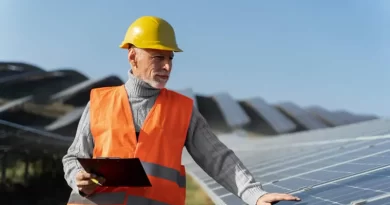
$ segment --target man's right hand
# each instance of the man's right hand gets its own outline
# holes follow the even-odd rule
[[[76,184],[79,190],[80,191],[87,195],[88,195],[92,194],[99,185],[93,182],[91,179],[95,179],[101,184],[103,184],[105,180],[105,179],[101,177],[97,177],[96,175],[88,173],[83,170],[79,172],[78,172],[76,176]]]

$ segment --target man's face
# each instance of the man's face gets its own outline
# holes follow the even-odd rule
[[[160,89],[165,87],[165,86],[168,81],[172,67],[173,52],[169,51],[156,50],[148,49],[140,49],[134,48],[136,49],[130,49],[128,57],[130,62],[132,66],[133,73],[135,76],[140,78],[152,86],[152,87]]]

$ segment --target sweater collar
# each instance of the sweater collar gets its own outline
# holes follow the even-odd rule
[[[133,75],[131,70],[129,70],[128,75],[128,79],[125,84],[125,87],[128,93],[129,97],[133,97],[148,98],[153,97],[158,95],[160,91],[160,89],[155,88],[149,85],[149,84]]]

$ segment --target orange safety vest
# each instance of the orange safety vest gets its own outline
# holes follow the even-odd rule
[[[140,159],[151,183],[153,187],[143,187],[139,188],[129,187],[98,187],[93,195],[84,197],[72,192],[68,205],[100,204],[109,205],[117,205],[121,204],[132,205],[185,205],[186,187],[185,168],[181,163],[183,150],[192,113],[193,103],[192,99],[172,91],[165,89],[161,89],[160,93],[144,122],[139,134],[138,142],[137,143],[131,108],[124,85],[118,86],[93,89],[90,96],[90,110],[91,130],[95,144],[93,152],[93,157],[109,157],[132,158],[136,157]]]

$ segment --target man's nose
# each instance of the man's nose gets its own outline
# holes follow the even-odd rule
[[[169,72],[171,71],[172,67],[172,65],[171,60],[165,60],[163,63],[163,69]]]

